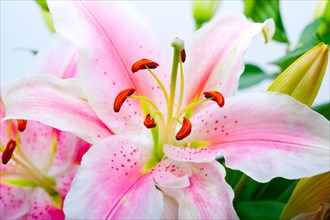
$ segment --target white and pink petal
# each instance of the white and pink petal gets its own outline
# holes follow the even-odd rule
[[[151,218],[160,217],[161,213],[157,213],[163,207],[161,194],[150,181],[152,181],[148,175],[144,175],[144,167],[147,158],[143,158],[144,153],[142,151],[143,145],[148,144],[138,138],[129,138],[122,136],[112,136],[93,146],[84,156],[80,169],[75,177],[70,190],[64,202],[64,210],[67,218],[82,219],[94,218],[103,219],[113,217],[129,218],[135,211],[135,218]],[[152,201],[155,205],[151,211],[145,209]],[[132,208],[133,212],[129,211],[128,208]],[[131,207],[126,207],[127,203]],[[89,201],[96,201],[92,203]]]
[[[29,210],[30,205],[28,199],[29,196],[31,192],[31,189],[29,189],[21,187],[15,187],[7,185],[5,185],[1,183],[0,186],[0,219],[18,219],[24,216]]]
[[[38,74],[47,74],[55,76],[58,78],[64,79],[77,77],[77,71],[78,51],[77,47],[73,43],[69,41],[59,34],[55,33],[52,37],[50,43],[45,47],[39,51],[34,62],[32,66],[29,70],[29,74],[33,75]]]
[[[329,121],[319,114],[288,96],[276,93],[252,93],[227,99],[225,106],[221,109],[215,105],[202,111],[190,119],[193,126],[192,133],[187,137],[187,141],[206,141],[210,143],[208,149],[214,153],[213,159],[218,152],[222,153],[226,160],[226,165],[231,168],[240,170],[256,180],[262,182],[266,182],[275,177],[281,177],[292,179],[307,177],[329,171]],[[190,156],[183,151],[179,154],[174,155],[173,150],[180,150],[180,148],[167,150],[165,147],[165,152],[172,152],[167,156],[180,161],[187,161],[185,158]],[[210,160],[212,156],[203,154],[202,156]],[[198,158],[194,158],[192,161],[203,162]]]
[[[46,75],[40,75],[22,79],[7,89],[3,94],[3,99],[6,106],[6,119],[17,119],[36,120],[61,130],[72,132],[80,137],[90,143],[94,143],[112,134],[114,134],[109,129],[98,117],[84,99],[84,93],[80,87],[80,81],[77,79],[72,79],[62,80]]]
[[[236,93],[238,86],[239,78],[244,69],[244,62],[243,58],[245,52],[250,45],[255,36],[263,32],[267,40],[271,38],[274,33],[274,23],[272,19],[268,20],[263,23],[254,23],[249,21],[243,16],[239,14],[233,14],[215,18],[209,23],[194,34],[192,39],[188,40],[186,49],[187,59],[185,63],[185,77],[191,83],[186,83],[185,89],[186,103],[190,103],[193,99],[199,99],[204,91],[211,91],[216,90],[222,93],[226,99]]]
[[[163,47],[163,40],[158,37],[163,35],[157,35],[157,28],[152,28],[151,24],[136,10],[126,2],[106,1],[83,1],[59,2],[51,1],[48,5],[53,16],[56,30],[62,34],[67,38],[78,45],[79,49],[79,75],[83,82],[83,86],[86,91],[87,98],[100,118],[116,133],[131,133],[137,130],[142,130],[144,116],[138,101],[130,99],[124,105],[119,114],[115,113],[112,108],[115,99],[118,93],[123,90],[129,88],[134,88],[137,90],[136,94],[150,96],[160,108],[166,106],[165,100],[157,83],[146,70],[132,74],[131,66],[137,61],[143,58],[147,58],[153,60],[160,65],[155,71],[157,75],[167,87],[170,79],[170,66],[166,54],[166,49],[171,47]],[[137,129],[130,129],[133,127]]]
[[[224,179],[225,175],[225,170],[219,163],[215,161],[208,163],[181,163],[172,161],[172,163],[176,163],[180,167],[185,167],[186,171],[189,171],[189,186],[181,188],[174,188],[160,187],[165,197],[169,198],[169,207],[174,207],[177,202],[178,210],[178,216],[175,218],[184,219],[238,219],[235,211],[233,207],[233,201],[234,195],[233,191]]]

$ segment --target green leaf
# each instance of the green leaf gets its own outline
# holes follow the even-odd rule
[[[317,19],[308,25],[303,31],[300,38],[298,43],[296,49],[295,49],[288,53],[283,57],[271,63],[278,65],[281,69],[283,71],[302,55],[315,46],[321,42],[320,38],[319,37],[316,33],[322,22],[322,20],[321,19]]]
[[[313,107],[313,110],[321,114],[326,118],[329,120],[330,120],[330,103],[327,103]]]
[[[286,33],[282,22],[279,5],[279,0],[244,0],[245,7],[244,12],[245,15],[253,20],[253,21],[258,22],[262,22],[267,19],[269,18],[273,18],[276,25],[276,28],[275,33],[273,39],[279,42],[281,42],[289,44],[289,41],[286,35]]]
[[[275,220],[279,219],[279,217],[285,205],[286,204],[278,202],[271,200],[266,200],[264,201],[252,201],[242,202],[238,204],[235,208],[238,215],[240,219],[245,220]]]
[[[255,65],[251,64],[246,64],[245,67],[245,69],[243,73],[240,78],[239,85],[239,89],[243,89],[254,85],[264,80],[265,79],[269,78],[269,74],[268,76],[262,69]]]

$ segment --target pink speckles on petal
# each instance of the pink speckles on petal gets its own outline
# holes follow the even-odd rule
[[[165,145],[164,147],[164,151],[165,155],[172,159],[179,161],[194,162],[200,163],[213,161],[214,160],[217,153],[218,152],[214,149],[210,147],[206,148],[200,148],[182,147],[178,147],[170,145]]]
[[[29,209],[29,206],[28,197],[30,193],[30,189],[17,187],[13,187],[2,184],[0,184],[0,219],[17,219],[21,217],[27,213]]]
[[[96,218],[100,219],[108,218],[125,197],[128,192],[143,175],[143,166],[146,164],[142,155],[142,147],[147,145],[138,139],[140,137],[129,137],[116,135],[108,138],[93,146],[85,155],[80,168],[76,175],[69,192],[64,202],[64,206],[66,217],[74,219],[79,218]],[[99,201],[94,204],[89,201]],[[127,161],[129,158],[130,162]]]
[[[155,183],[159,186],[169,188],[182,188],[188,186],[189,186],[189,180],[190,172],[186,170],[185,166],[176,162],[176,161],[168,159],[165,159],[159,163],[152,171],[151,173],[153,177]]]
[[[37,189],[34,189],[32,194],[30,198],[29,197],[30,204],[30,208],[29,212],[25,215],[23,219],[32,220],[46,219],[53,220],[63,220],[64,218],[64,214],[62,210],[55,207],[52,202],[50,196],[44,190],[40,188],[35,188]]]

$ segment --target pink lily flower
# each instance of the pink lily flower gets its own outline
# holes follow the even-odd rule
[[[67,218],[129,219],[158,218],[233,219],[237,218],[232,202],[234,195],[232,190],[224,180],[225,172],[223,167],[214,160],[219,151],[224,155],[228,167],[241,170],[258,181],[265,182],[275,177],[298,178],[326,172],[329,166],[329,124],[326,119],[288,96],[275,93],[257,93],[234,97],[239,77],[243,70],[243,55],[253,38],[262,31],[268,40],[274,32],[271,19],[263,24],[248,22],[243,16],[231,16],[215,19],[194,34],[185,48],[180,38],[173,41],[174,52],[172,69],[170,63],[169,49],[157,35],[157,29],[127,3],[93,1],[55,2],[51,1],[49,5],[57,30],[80,48],[78,65],[80,81],[56,80],[45,77],[33,77],[17,83],[5,92],[6,118],[34,119],[63,130],[73,132],[94,145],[86,154],[64,203],[64,210]],[[180,83],[176,83],[178,68],[180,73]],[[187,53],[186,63],[182,64]],[[151,69],[157,67],[154,73]]]
[[[64,219],[64,214],[62,209],[63,201],[68,191],[72,181],[81,161],[82,154],[87,151],[90,145],[74,135],[70,133],[60,131],[36,121],[17,120],[9,120],[1,123],[1,147],[0,156],[2,159],[0,166],[0,174],[1,178],[0,189],[0,219]],[[44,50],[40,51],[32,68],[33,72],[39,73],[47,73],[62,78],[75,77],[77,72],[77,48],[59,35],[55,35],[52,40],[50,45]],[[0,114],[0,118],[3,119],[5,115],[5,107],[1,98]],[[55,62],[54,58],[58,59],[59,63]],[[65,55],[59,56],[64,53]]]

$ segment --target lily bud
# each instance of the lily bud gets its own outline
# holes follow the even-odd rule
[[[268,89],[268,91],[273,91],[278,92],[289,95],[301,102],[309,106],[312,105],[318,92],[325,73],[328,61],[328,56],[329,46],[323,43],[321,43],[316,46],[307,52],[298,59],[292,64],[282,73],[275,80]]]
[[[294,219],[329,219],[330,202],[330,187],[329,189],[330,181],[330,172],[329,172],[309,178],[301,179],[298,183],[289,200],[282,212],[280,219],[291,219],[297,217]]]
[[[321,39],[329,39],[330,23],[330,1],[319,0],[314,16],[314,20],[321,18],[322,21],[320,25],[317,30],[317,33]]]
[[[200,28],[202,25],[204,23],[210,20],[215,14],[221,2],[220,0],[202,0],[204,1],[198,0],[194,0],[193,3],[193,14],[196,24],[196,30]]]

